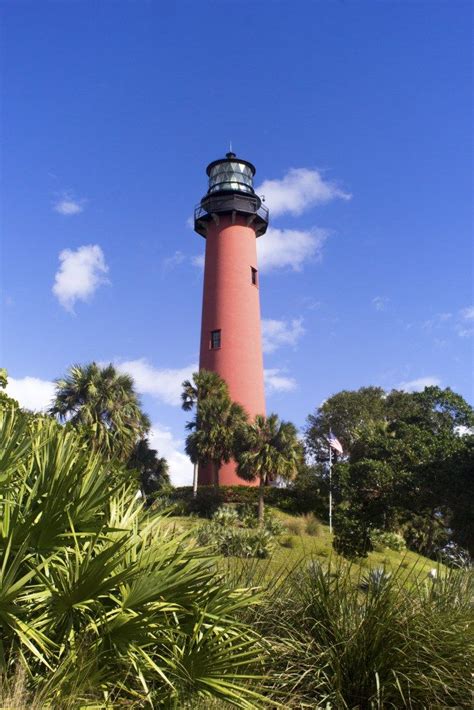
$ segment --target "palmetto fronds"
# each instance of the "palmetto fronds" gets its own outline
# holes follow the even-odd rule
[[[18,661],[26,668],[29,684],[45,693],[56,708],[71,691],[84,700],[117,693],[144,706],[183,707],[192,696],[216,697],[243,708],[259,706],[258,696],[251,691],[251,676],[257,672],[262,647],[255,633],[235,620],[236,611],[252,602],[250,591],[232,592],[214,573],[212,560],[188,544],[186,538],[173,536],[164,530],[160,518],[143,510],[132,486],[112,489],[108,466],[97,452],[88,452],[74,430],[66,430],[45,417],[28,422],[19,410],[5,406],[0,409],[0,675],[12,674]]]

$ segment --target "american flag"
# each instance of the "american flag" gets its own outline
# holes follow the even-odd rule
[[[343,449],[342,445],[335,435],[330,430],[329,434],[328,441],[330,447],[336,451],[341,454],[343,454]]]

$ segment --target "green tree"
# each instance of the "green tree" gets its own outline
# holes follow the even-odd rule
[[[165,457],[159,457],[157,450],[151,448],[148,439],[144,438],[137,442],[127,463],[127,467],[137,471],[143,498],[150,504],[153,500],[155,495],[160,491],[170,486],[169,467]]]
[[[186,426],[189,433],[186,439],[185,449],[195,467],[195,483],[197,464],[211,463],[213,467],[215,488],[219,487],[219,472],[223,463],[227,463],[234,457],[236,435],[245,422],[247,417],[244,409],[238,404],[233,402],[230,398],[227,384],[216,372],[202,370],[193,374],[193,380],[183,382],[182,405],[186,411],[195,409],[195,416]]]
[[[200,462],[204,463],[207,453],[206,436],[198,434],[198,408],[199,404],[203,405],[206,400],[210,398],[214,402],[221,397],[226,403],[229,399],[227,383],[216,372],[204,370],[194,373],[191,380],[185,380],[182,384],[182,410],[187,411],[196,410],[194,420],[187,425],[187,429],[193,432],[186,438],[186,452],[193,464],[193,496],[197,496],[197,489],[198,467]]]
[[[245,411],[239,404],[232,402],[229,398],[217,397],[209,397],[198,405],[195,418],[186,425],[190,433],[187,438],[185,448],[192,461],[204,464],[210,462],[213,467],[215,488],[219,487],[219,472],[223,463],[227,463],[234,457],[238,433],[245,423],[247,418]]]
[[[265,488],[270,482],[280,478],[287,480],[294,478],[302,459],[302,446],[297,437],[296,429],[292,423],[279,420],[277,414],[272,414],[267,417],[263,415],[258,415],[241,430],[236,454],[238,475],[248,481],[259,480],[259,498],[258,515],[260,524],[263,524],[264,514],[264,494]]]
[[[362,428],[352,442],[345,462],[336,464],[333,476],[336,500],[339,511],[335,527],[336,541],[343,535],[345,550],[354,535],[346,533],[357,528],[365,532],[358,536],[368,540],[371,527],[391,531],[403,531],[408,544],[424,554],[433,556],[451,538],[473,551],[472,525],[468,522],[473,511],[472,452],[474,413],[469,404],[459,395],[448,389],[430,387],[421,392],[410,393],[393,391],[384,398],[383,419]]]
[[[6,368],[0,368],[0,406],[5,405],[10,405],[19,408],[19,403],[15,400],[7,395],[5,391],[8,383],[8,376]]]
[[[190,411],[197,407],[198,403],[203,402],[209,397],[216,398],[221,397],[225,399],[229,397],[228,388],[226,383],[217,372],[204,370],[192,374],[192,380],[185,380],[182,384],[182,394],[181,392],[182,408],[185,411]]]
[[[132,453],[137,442],[146,434],[150,427],[150,421],[142,410],[140,401],[134,389],[134,381],[129,375],[117,372],[112,364],[102,367],[93,362],[85,366],[73,365],[66,376],[56,381],[56,394],[49,412],[60,420],[78,428],[92,443],[94,449],[111,459],[126,462]]]
[[[330,429],[341,442],[345,453],[350,454],[353,447],[362,436],[373,430],[376,426],[385,421],[385,401],[386,395],[382,387],[363,387],[355,391],[344,390],[330,397],[311,414],[307,417],[307,426],[305,432],[305,442],[309,454],[313,455],[317,462],[328,461],[328,448],[327,439]]]

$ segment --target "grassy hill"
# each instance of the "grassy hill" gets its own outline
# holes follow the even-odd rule
[[[291,569],[306,560],[314,560],[326,566],[330,562],[336,566],[340,564],[348,564],[346,560],[335,553],[332,547],[332,536],[327,525],[317,520],[313,527],[313,535],[306,532],[307,516],[286,514],[275,508],[269,508],[274,516],[284,525],[284,532],[276,538],[274,547],[269,558],[246,560],[234,557],[223,559],[222,565],[233,573],[251,569],[253,578],[263,583]],[[372,569],[383,569],[389,573],[398,570],[399,574],[415,572],[415,576],[425,577],[433,568],[437,568],[438,564],[432,560],[413,552],[406,550],[400,552],[386,548],[382,548],[370,552],[367,558],[359,559],[351,565],[354,578]],[[168,519],[167,525],[179,532],[194,532],[204,523],[204,519],[193,516],[173,516]],[[445,568],[441,564],[440,571]]]

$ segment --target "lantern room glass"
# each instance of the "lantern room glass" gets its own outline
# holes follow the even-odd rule
[[[232,160],[217,163],[212,167],[209,173],[209,193],[213,193],[221,191],[236,191],[249,193],[253,194],[253,172],[250,166],[240,162]]]

